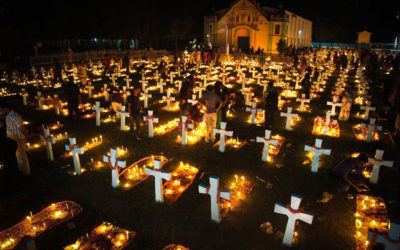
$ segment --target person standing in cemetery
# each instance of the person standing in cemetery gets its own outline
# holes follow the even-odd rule
[[[185,79],[181,87],[179,94],[179,100],[180,116],[188,115],[187,114],[188,110],[190,109],[189,105],[188,100],[192,97],[193,91],[194,86],[191,80],[187,78],[188,79]]]
[[[353,96],[349,88],[347,88],[344,93],[341,101],[342,103],[342,104],[338,119],[341,121],[348,121],[350,116],[351,108],[353,100]]]
[[[302,87],[303,92],[308,100],[309,98],[310,100],[310,96],[311,80],[310,73],[308,70],[304,77],[300,83],[300,84]]]
[[[63,88],[66,95],[66,97],[68,105],[68,109],[69,117],[71,122],[74,123],[75,120],[78,121],[80,120],[79,110],[79,106],[81,103],[81,96],[80,89],[78,85],[74,83],[74,78],[73,76],[69,76],[69,81],[65,83],[64,82]]]
[[[60,64],[57,59],[56,57],[55,59],[54,69],[53,73],[54,71],[54,75],[53,88],[54,86],[57,82],[62,82],[62,69]]]
[[[139,86],[135,86],[134,91],[133,89],[133,94],[128,97],[128,110],[130,121],[131,127],[131,131],[134,131],[134,135],[137,140],[141,140],[140,135],[140,127],[141,115],[142,105],[140,99],[140,94],[141,90]]]
[[[276,111],[278,110],[279,94],[277,90],[273,88],[273,84],[274,84],[271,80],[268,84],[268,88],[264,94],[263,100],[265,107],[264,112],[264,116],[265,120],[264,125],[266,129],[271,129],[273,124],[273,118]]]
[[[228,109],[229,91],[227,87],[223,85],[221,81],[217,81],[214,85],[215,91],[216,94],[220,97],[222,101],[222,105],[221,108],[218,113],[217,126],[217,128],[220,128],[220,122],[226,122],[227,114]]]
[[[197,103],[191,107],[188,113],[188,121],[193,121],[195,126],[200,123],[203,119],[203,113],[201,112],[202,104],[198,102],[199,103]]]
[[[220,97],[216,94],[214,88],[211,84],[206,87],[206,92],[200,100],[199,102],[206,107],[205,118],[206,128],[205,141],[207,142],[216,140],[215,139],[215,135],[213,132],[213,128],[217,127],[216,126],[217,120],[217,114],[221,107],[223,102],[222,101]]]
[[[360,154],[355,158],[348,158],[344,160],[338,164],[333,168],[332,168],[330,172],[331,176],[335,177],[338,184],[340,190],[344,191],[348,191],[350,187],[353,187],[358,193],[366,190],[355,183],[360,181],[357,179],[363,179],[362,175],[362,171],[368,162],[368,157],[364,154]]]
[[[5,168],[6,173],[9,174],[7,173],[13,174],[17,172],[18,168],[17,159],[16,157],[17,145],[16,141],[12,140],[11,138],[7,137],[7,127],[6,122],[4,117],[0,116],[0,150]]]
[[[88,76],[87,77],[86,65],[84,61],[82,60],[81,59],[80,63],[77,68],[78,75],[83,86],[85,86],[87,82]]]
[[[7,102],[0,101],[0,118],[5,119],[7,137],[11,139],[17,143],[16,155],[18,168],[26,175],[29,175],[30,173],[29,161],[26,152],[26,142],[27,130],[23,124],[23,120],[20,115],[11,108]]]

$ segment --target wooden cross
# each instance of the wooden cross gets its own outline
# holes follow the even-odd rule
[[[220,197],[224,199],[229,200],[231,199],[231,192],[228,190],[220,190],[219,187],[219,178],[216,176],[210,176],[209,178],[210,186],[209,186],[202,184],[199,185],[199,193],[202,194],[209,194],[211,199],[211,219],[216,222],[218,223],[221,221],[220,210],[220,200],[219,202]]]

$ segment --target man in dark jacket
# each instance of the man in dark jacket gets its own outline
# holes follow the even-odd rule
[[[133,132],[137,140],[141,140],[140,136],[140,126],[141,116],[140,114],[142,107],[140,99],[140,92],[141,90],[139,86],[136,86],[134,89],[133,94],[129,96],[127,101],[128,103],[128,110],[130,119],[131,127],[131,131],[135,131]],[[136,129],[134,130],[134,124],[136,125]]]
[[[268,87],[264,97],[265,109],[264,117],[265,119],[265,128],[267,129],[271,129],[273,123],[273,119],[274,113],[278,110],[279,94],[277,90],[273,88],[273,83],[272,81],[268,83]]]

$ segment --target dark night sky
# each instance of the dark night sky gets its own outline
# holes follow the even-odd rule
[[[108,1],[104,0],[68,1],[61,1],[53,0],[52,2],[34,1],[27,2],[6,0],[0,2],[0,45],[3,51],[6,45],[21,46],[37,41],[56,40],[74,38],[138,38],[143,41],[156,43],[158,41],[172,40],[171,30],[180,35],[180,39],[189,39],[194,36],[202,38],[202,24],[204,15],[212,14],[214,8],[216,10],[230,6],[231,0],[203,0],[199,1],[181,0],[122,0]],[[356,42],[356,32],[361,31],[365,27],[373,33],[372,42],[393,42],[395,31],[399,32],[400,20],[396,20],[396,12],[400,11],[399,2],[393,3],[386,1],[360,0],[312,1],[274,0],[276,1],[261,0],[262,5],[277,7],[281,5],[286,9],[309,19],[313,21],[313,41],[342,42]]]

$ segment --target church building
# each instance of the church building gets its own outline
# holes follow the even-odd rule
[[[306,47],[310,47],[312,40],[312,22],[289,11],[265,6],[260,6],[258,2],[250,0],[237,0],[228,8],[220,10],[215,12],[214,16],[206,16],[204,19],[204,42],[211,47],[220,47],[221,51],[225,51],[227,47],[236,51],[248,52],[252,46],[255,52],[258,48],[263,49],[267,53],[278,53],[277,47],[280,40],[286,41],[287,46],[293,46],[297,48]]]

